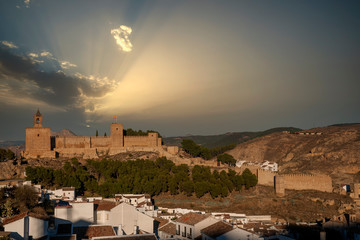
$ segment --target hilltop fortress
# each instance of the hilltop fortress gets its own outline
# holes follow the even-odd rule
[[[116,123],[112,123],[110,129],[110,137],[104,136],[105,137],[96,136],[51,136],[51,132],[50,128],[44,128],[42,124],[43,118],[39,110],[38,110],[34,116],[34,128],[26,128],[26,146],[22,157],[29,158],[47,158],[70,157],[97,158],[102,155],[113,155],[124,152],[133,151],[145,151],[158,152],[163,156],[167,156],[175,154],[178,152],[178,147],[174,146],[163,146],[161,137],[160,139],[157,132],[151,132],[146,136],[124,136],[123,131],[123,124]]]

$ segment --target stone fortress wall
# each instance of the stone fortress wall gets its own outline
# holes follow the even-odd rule
[[[319,175],[297,174],[279,174],[270,171],[258,169],[256,173],[258,178],[258,184],[268,186],[274,187],[277,195],[281,196],[285,195],[285,189],[294,190],[315,190],[327,192],[333,192],[332,180],[330,176],[324,175]]]
[[[129,151],[148,151],[159,152],[161,156],[165,156],[170,157],[178,153],[178,147],[174,146],[162,146],[162,139],[158,137],[158,133],[151,132],[146,136],[123,136],[123,125],[116,123],[111,124],[110,137],[88,136],[51,136],[51,132],[50,128],[42,128],[42,115],[38,110],[34,117],[34,128],[26,128],[26,148],[23,156],[26,158],[43,158],[70,157],[97,158],[101,155],[112,155]]]
[[[333,190],[332,184],[332,180],[330,176],[322,175],[316,175],[294,174],[286,174],[284,175],[279,175],[275,176],[275,190],[276,194],[280,195],[285,195],[285,189],[302,190],[316,190],[326,192],[332,192]]]

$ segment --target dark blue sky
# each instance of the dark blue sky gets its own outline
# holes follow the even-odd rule
[[[347,122],[360,122],[360,80],[360,5],[358,1],[131,1],[67,1],[33,0],[27,1],[2,0],[0,4],[0,104],[0,140],[24,139],[26,127],[32,127],[34,113],[39,107],[44,116],[44,125],[56,131],[66,127],[79,135],[94,135],[96,130],[109,132],[112,116],[116,115],[126,128],[159,130],[163,136],[194,134],[214,134],[232,131],[253,131],[282,126],[309,128]]]

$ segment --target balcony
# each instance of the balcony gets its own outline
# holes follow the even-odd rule
[[[187,238],[192,239],[192,234],[188,233],[187,236]]]
[[[176,230],[176,235],[180,235],[180,230]]]
[[[186,232],[182,232],[182,237],[186,237]]]

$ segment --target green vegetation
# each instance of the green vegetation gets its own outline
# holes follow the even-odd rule
[[[12,216],[21,212],[27,211],[34,208],[38,202],[38,196],[36,192],[32,187],[28,186],[19,186],[21,187],[4,188],[0,189],[0,217],[8,217]]]
[[[216,156],[234,148],[236,145],[234,144],[223,146],[213,148],[209,148],[201,146],[195,143],[193,140],[189,139],[183,139],[181,145],[185,152],[189,153],[191,156],[196,157],[200,157],[204,159],[208,160]]]
[[[209,167],[195,165],[191,172],[188,166],[184,164],[177,166],[171,161],[163,157],[154,161],[139,159],[135,161],[128,161],[124,162],[106,159],[100,161],[92,160],[88,160],[85,166],[81,165],[76,159],[72,159],[71,163],[67,161],[62,169],[56,170],[40,167],[26,167],[27,180],[47,186],[65,187],[74,186],[78,194],[82,194],[86,191],[89,194],[96,194],[106,197],[110,197],[117,193],[146,193],[152,195],[157,195],[163,192],[169,192],[173,195],[181,193],[190,196],[194,194],[199,198],[209,192],[213,198],[221,197],[225,197],[234,190],[239,191],[244,187],[247,189],[256,185],[257,181],[256,177],[247,169],[241,175],[232,170],[219,172],[215,170],[212,174]]]
[[[217,161],[222,163],[223,164],[228,164],[230,166],[234,166],[236,165],[236,161],[233,156],[225,153],[225,154],[218,155],[217,157]]]
[[[156,131],[152,130],[143,131],[141,130],[134,130],[131,128],[127,128],[129,129],[124,130],[124,136],[146,136],[149,134],[147,133],[153,132],[158,133],[158,136],[161,137],[160,133]]]
[[[14,152],[12,152],[9,148],[8,150],[0,148],[0,162],[2,161],[11,160],[15,159],[15,156]]]

